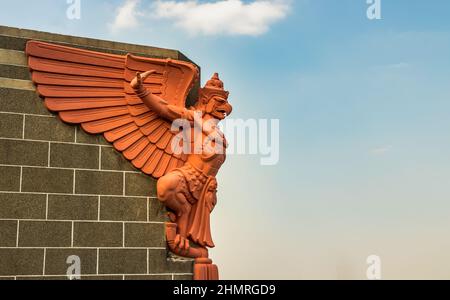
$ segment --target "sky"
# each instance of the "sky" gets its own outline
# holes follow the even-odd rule
[[[280,119],[280,160],[276,166],[262,166],[258,155],[230,155],[219,176],[218,205],[213,213],[213,237],[217,247],[210,252],[224,279],[366,279],[367,256],[380,256],[383,279],[450,279],[450,64],[450,2],[446,0],[381,0],[381,20],[369,20],[366,0],[181,1],[111,0],[81,1],[81,18],[72,20],[66,16],[67,0],[13,1],[1,0],[0,24],[31,29],[175,49],[179,50],[202,67],[203,84],[213,72],[219,72],[234,106],[233,117],[244,119]]]

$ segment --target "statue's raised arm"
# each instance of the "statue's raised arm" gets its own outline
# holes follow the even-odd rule
[[[186,108],[174,105],[170,105],[167,101],[158,96],[153,94],[150,89],[146,88],[143,83],[149,76],[156,73],[155,69],[143,73],[137,72],[135,78],[130,82],[130,86],[132,87],[136,94],[148,108],[157,113],[160,117],[164,118],[169,121],[173,121],[177,119],[192,119],[193,112],[186,109]]]

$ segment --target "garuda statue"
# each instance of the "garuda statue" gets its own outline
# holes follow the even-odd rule
[[[190,63],[176,60],[139,57],[130,54],[123,56],[96,52],[35,41],[29,41],[26,50],[33,80],[40,96],[44,98],[46,107],[51,111],[58,112],[60,119],[68,123],[79,124],[89,134],[101,134],[137,168],[158,180],[157,185],[158,198],[168,209],[171,222],[166,223],[166,236],[169,249],[178,255],[195,259],[194,278],[198,280],[215,280],[219,278],[217,266],[208,258],[208,248],[214,247],[210,229],[210,214],[216,204],[217,181],[216,176],[225,159],[226,140],[217,127],[219,121],[230,115],[232,108],[228,101],[228,94],[216,73],[200,91],[198,100],[193,108],[186,108],[186,98],[199,77],[199,72],[196,66]],[[180,139],[180,126],[184,128]]]

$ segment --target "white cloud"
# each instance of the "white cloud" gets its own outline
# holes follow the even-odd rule
[[[118,9],[117,7],[115,21],[109,26],[114,33],[121,30],[135,28],[139,26],[139,17],[145,16],[154,20],[159,19],[165,19],[173,22],[175,26],[192,35],[243,35],[256,36],[261,35],[267,32],[272,24],[286,17],[289,11],[291,0],[257,0],[246,2],[239,0],[222,0],[210,2],[201,2],[196,0],[180,1],[173,1],[155,0],[151,6],[150,10],[139,12],[138,7],[141,1],[139,0],[126,0]]]
[[[370,152],[372,155],[376,155],[379,156],[384,155],[390,151],[392,150],[393,146],[389,145],[385,146],[384,146],[372,149]]]
[[[125,29],[131,29],[136,27],[139,25],[138,18],[139,14],[137,10],[137,7],[141,0],[126,0],[123,5],[117,8],[116,12],[116,16],[114,22],[110,25],[110,29],[115,32]]]
[[[224,0],[212,2],[201,2],[194,0],[180,2],[178,1],[159,1],[154,2],[152,15],[157,18],[173,20],[177,27],[194,35],[198,34],[209,35],[244,35],[257,36],[266,33],[269,29],[270,25],[286,17],[290,7],[288,0],[259,0],[245,3],[240,0]]]

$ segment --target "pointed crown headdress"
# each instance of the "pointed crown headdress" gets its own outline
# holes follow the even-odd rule
[[[212,98],[210,97],[216,96],[220,96],[227,100],[229,95],[229,92],[224,90],[224,86],[223,82],[219,79],[219,74],[215,73],[210,80],[206,83],[205,87],[201,88],[200,87],[199,93],[200,99],[204,101],[204,100],[208,100]]]

